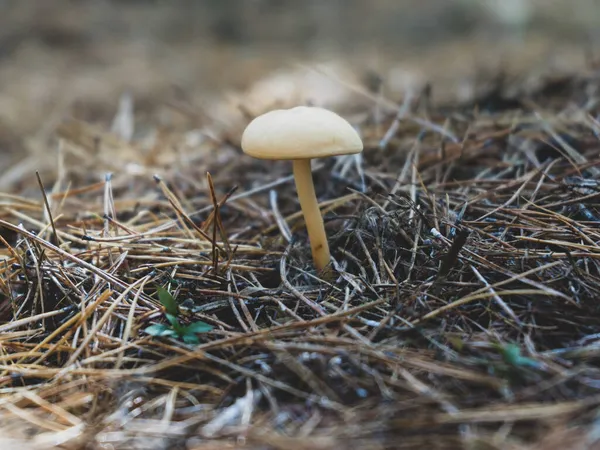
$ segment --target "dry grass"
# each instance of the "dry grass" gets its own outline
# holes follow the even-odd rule
[[[29,157],[4,173],[5,194],[0,194],[1,265],[0,272],[0,419],[3,448],[236,448],[277,449],[392,448],[588,448],[597,444],[597,415],[600,402],[598,360],[599,218],[600,124],[597,120],[600,78],[593,67],[575,75],[542,78],[532,87],[521,80],[494,80],[469,102],[432,103],[428,88],[414,92],[400,105],[358,85],[348,86],[360,100],[340,109],[362,132],[366,148],[361,158],[319,162],[314,173],[334,257],[335,280],[329,283],[315,276],[287,163],[266,163],[241,156],[238,133],[216,132],[209,111],[197,112],[178,102],[141,116],[131,114],[126,97],[112,126],[69,121],[58,127],[55,149]],[[172,337],[152,338],[143,331],[151,324],[167,322],[156,292],[162,286],[180,302],[180,322],[204,321],[215,327],[192,346]]]

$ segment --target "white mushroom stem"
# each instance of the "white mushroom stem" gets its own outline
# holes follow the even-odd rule
[[[313,182],[310,159],[301,159],[297,160],[293,160],[293,170],[298,197],[303,213],[309,238],[312,253],[315,266],[318,271],[323,271],[330,261],[330,253],[321,212],[319,208]]]

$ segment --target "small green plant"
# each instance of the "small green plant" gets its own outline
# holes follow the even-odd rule
[[[198,321],[186,326],[180,324],[178,317],[179,307],[173,296],[165,289],[159,286],[158,291],[159,300],[165,309],[165,315],[170,324],[154,324],[147,327],[144,331],[150,335],[155,337],[168,336],[176,336],[188,344],[198,344],[199,340],[197,334],[207,332],[212,330],[213,326],[202,321]]]
[[[503,346],[498,344],[498,348],[505,362],[509,365],[513,367],[522,367],[538,369],[541,365],[536,361],[528,357],[521,355],[521,350],[518,345],[514,344],[508,344]]]

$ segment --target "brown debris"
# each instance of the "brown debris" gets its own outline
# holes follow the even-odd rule
[[[320,280],[314,272],[287,162],[264,164],[243,155],[237,146],[239,126],[223,127],[180,121],[181,109],[164,107],[161,126],[124,116],[131,139],[109,133],[111,125],[64,122],[55,133],[60,145],[40,166],[40,184],[28,165],[13,167],[23,176],[5,179],[0,199],[0,419],[2,448],[83,448],[188,448],[323,449],[346,448],[594,448],[600,395],[599,363],[600,233],[600,128],[595,94],[600,90],[600,74],[591,70],[555,79],[546,76],[533,87],[517,79],[506,80],[466,102],[423,102],[426,91],[403,103],[375,96],[355,81],[346,86],[353,93],[335,105],[365,136],[363,157],[322,162],[313,172],[335,260],[333,281]],[[202,321],[214,327],[199,336],[199,345],[186,344],[175,336],[152,337],[143,331],[152,324],[168,324],[156,288],[168,289],[179,304],[181,325]]]

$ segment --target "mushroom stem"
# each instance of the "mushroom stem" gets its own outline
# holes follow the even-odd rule
[[[301,160],[293,160],[293,170],[298,197],[303,213],[309,238],[313,259],[316,268],[320,273],[330,263],[330,254],[322,216],[318,204],[313,182],[310,159],[303,159]]]

